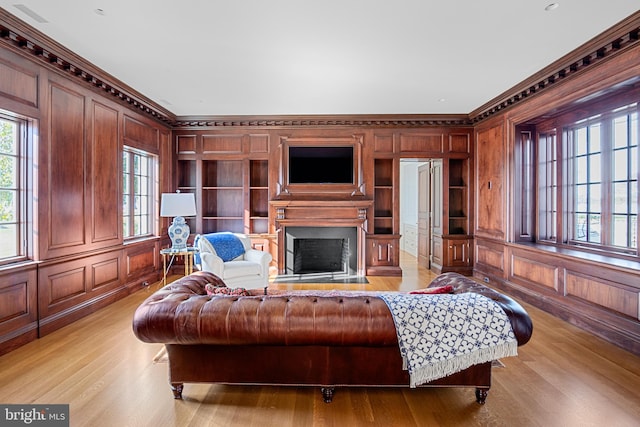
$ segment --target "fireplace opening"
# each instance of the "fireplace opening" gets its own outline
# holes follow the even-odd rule
[[[336,227],[286,226],[285,231],[285,272],[281,276],[305,278],[309,279],[323,277],[340,278],[357,276],[358,262],[357,258],[358,246],[357,227]]]
[[[333,272],[344,272],[348,271],[348,248],[346,239],[322,238],[298,238],[294,240],[293,256],[294,260],[293,274],[303,274]]]

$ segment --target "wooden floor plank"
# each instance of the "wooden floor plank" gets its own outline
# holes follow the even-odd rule
[[[615,427],[636,426],[640,415],[640,358],[546,313],[523,303],[533,319],[534,333],[530,342],[519,349],[519,357],[503,358],[504,368],[494,368],[493,384],[485,406],[475,404],[474,390],[467,388],[414,389],[402,388],[338,388],[331,404],[324,403],[318,388],[185,384],[184,401],[175,401],[167,383],[167,363],[154,363],[153,358],[163,346],[143,343],[136,339],[131,328],[132,315],[138,305],[157,288],[155,284],[87,317],[0,357],[0,403],[69,403],[72,426],[341,426],[600,426]],[[370,277],[367,285],[318,284],[318,288],[329,289],[411,290],[426,286],[436,275],[415,265],[415,259],[402,253],[403,277]],[[311,289],[313,284],[277,284],[278,289]]]

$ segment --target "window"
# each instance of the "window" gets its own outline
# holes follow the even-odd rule
[[[536,186],[535,208],[537,212],[536,233],[537,241],[580,248],[602,250],[612,253],[638,256],[638,230],[637,226],[638,208],[638,104],[634,103],[614,108],[610,102],[606,107],[599,106],[600,111],[592,110],[577,121],[575,114],[570,113],[550,120],[540,125],[537,132],[535,172]],[[528,169],[528,165],[516,158],[516,168]],[[517,176],[513,179],[518,182]]]
[[[538,140],[538,166],[537,170],[538,194],[538,209],[539,213],[538,228],[538,240],[554,242],[557,237],[557,188],[558,184],[557,177],[558,169],[557,156],[557,143],[555,130],[545,133],[540,133]]]
[[[153,234],[153,220],[155,216],[155,157],[142,151],[125,147],[123,154],[123,235],[125,239],[146,236]]]
[[[26,225],[25,221],[26,215],[26,173],[25,139],[24,135],[25,123],[19,120],[5,117],[0,115],[0,242],[0,263],[13,261],[26,256]]]

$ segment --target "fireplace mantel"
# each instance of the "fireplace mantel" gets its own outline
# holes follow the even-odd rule
[[[365,245],[367,229],[367,211],[373,206],[373,200],[359,199],[357,200],[273,200],[269,202],[274,212],[275,226],[277,235],[278,251],[278,268],[279,274],[284,274],[285,268],[285,227],[357,227],[358,275],[364,276],[366,264],[365,251]]]

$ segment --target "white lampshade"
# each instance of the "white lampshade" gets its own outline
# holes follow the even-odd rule
[[[197,212],[196,211],[195,198],[193,193],[163,193],[161,196],[161,203],[160,216],[165,217],[176,217],[195,216]]]
[[[174,220],[168,229],[168,233],[172,243],[172,249],[177,250],[183,250],[187,248],[187,240],[190,234],[190,228],[183,216],[196,216],[195,198],[193,193],[163,193],[161,199],[161,204],[160,215],[163,217],[174,217]]]

